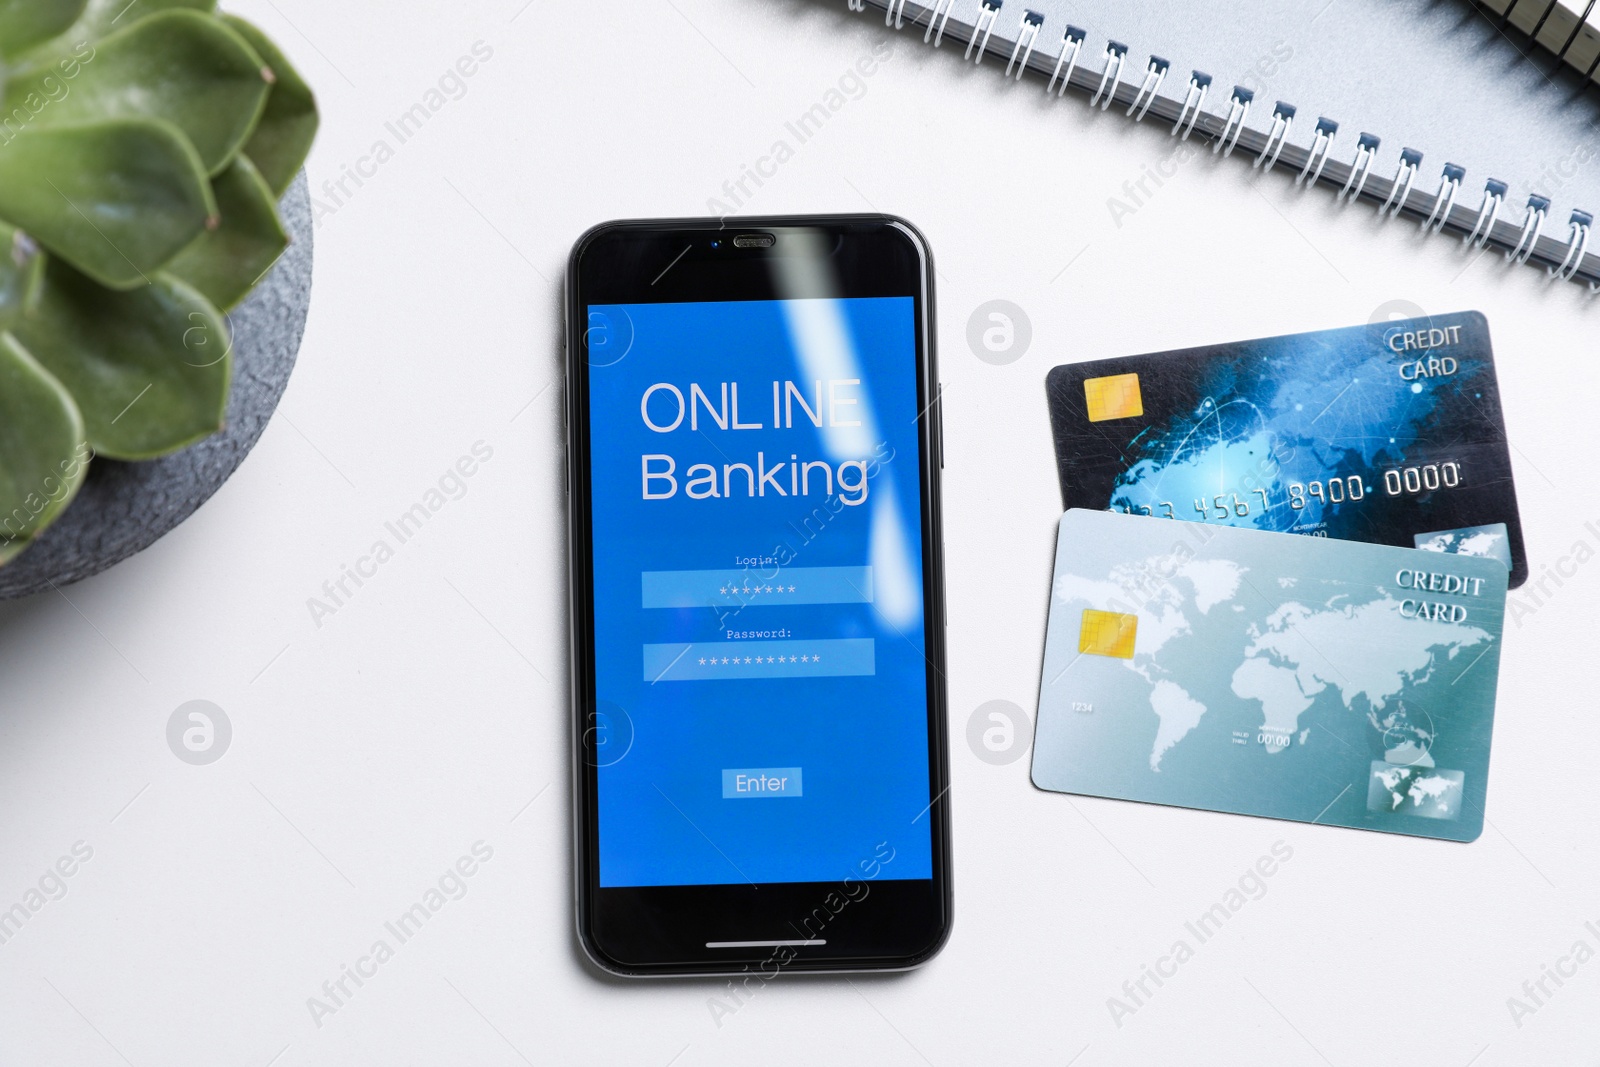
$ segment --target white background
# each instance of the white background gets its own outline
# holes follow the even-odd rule
[[[1199,151],[1118,227],[1106,202],[1173,151],[1165,131],[1002,80],[992,58],[982,70],[838,6],[754,0],[628,0],[602,4],[453,0],[391,6],[240,0],[319,89],[325,125],[308,170],[322,202],[310,327],[282,408],[237,476],[189,522],[146,553],[87,583],[0,608],[0,908],[10,907],[78,840],[94,855],[0,952],[0,1064],[106,1064],[926,1063],[1547,1064],[1593,1063],[1600,962],[1591,960],[1518,1026],[1506,1002],[1599,923],[1593,610],[1600,564],[1591,563],[1507,628],[1487,829],[1471,846],[1050,794],[1029,785],[1026,760],[990,767],[965,747],[966,719],[986,700],[1034,708],[1058,504],[1042,379],[1056,363],[1365,322],[1396,298],[1433,312],[1480,308],[1492,327],[1534,575],[1583,539],[1600,548],[1595,448],[1597,304],[1584,291],[1398,223]],[[707,1004],[719,982],[626,983],[597,976],[581,960],[572,931],[559,351],[561,277],[570,243],[591,224],[614,217],[696,215],[881,40],[893,56],[753,197],[747,212],[887,211],[914,221],[935,249],[945,413],[956,925],[944,954],[913,975],[779,981],[717,1024]],[[1280,839],[1295,852],[1254,899],[1119,1028],[1106,1005]],[[480,839],[494,858],[335,1013],[315,1021],[306,1003]],[[397,556],[319,627],[306,606],[479,440],[494,456]],[[365,185],[337,202],[319,187],[353,164],[479,40],[494,56]],[[191,699],[214,700],[233,721],[232,749],[210,767],[180,763],[164,739],[168,715]],[[996,297],[1026,309],[1032,347],[1008,367],[980,363],[964,341],[971,312]]]

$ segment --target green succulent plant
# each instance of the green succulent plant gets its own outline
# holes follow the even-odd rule
[[[0,566],[16,556],[67,507],[94,456],[123,460],[153,459],[190,445],[220,429],[233,370],[225,314],[248,294],[289,244],[276,205],[306,159],[319,122],[313,93],[268,37],[243,19],[216,12],[214,0],[0,0]]]

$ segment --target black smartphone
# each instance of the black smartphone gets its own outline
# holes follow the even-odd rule
[[[891,970],[914,967],[938,952],[951,928],[944,618],[939,492],[942,442],[933,335],[933,269],[926,241],[905,221],[878,215],[615,222],[593,228],[574,245],[567,276],[567,420],[577,927],[584,950],[603,969],[627,976],[747,973],[760,981],[791,971]]]

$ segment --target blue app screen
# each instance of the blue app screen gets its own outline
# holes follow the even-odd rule
[[[604,887],[833,881],[879,865],[883,879],[932,877],[927,686],[914,300],[897,297],[603,305],[588,307],[596,709],[591,725],[598,762],[600,883]]]

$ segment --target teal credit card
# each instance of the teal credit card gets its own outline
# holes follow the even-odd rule
[[[1033,781],[1041,789],[1462,841],[1475,840],[1482,830],[1508,571],[1494,559],[1074,508],[1060,522],[1032,766]]]

